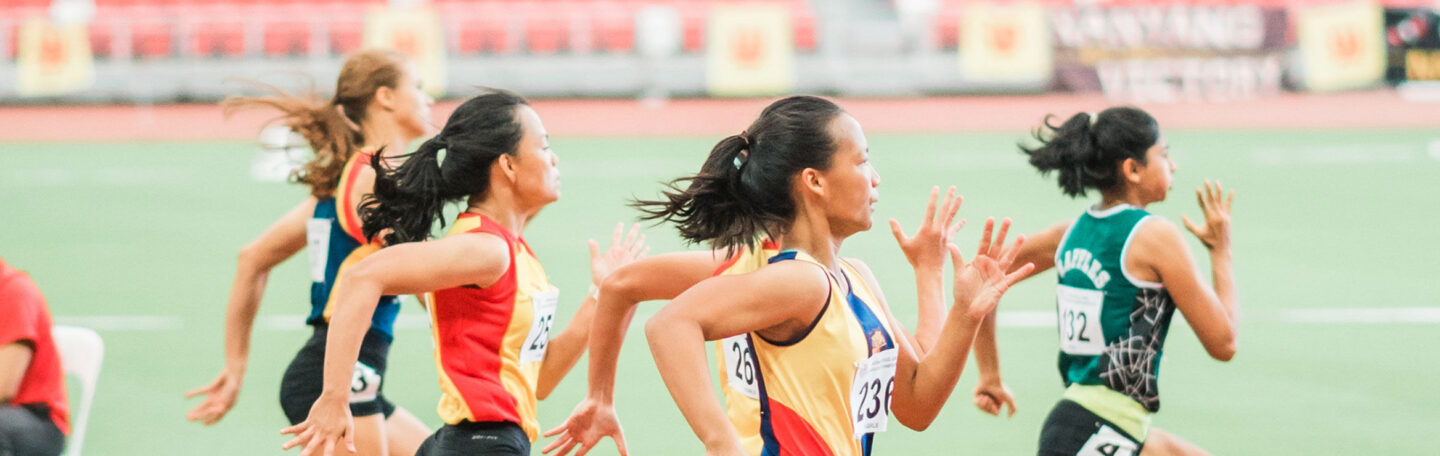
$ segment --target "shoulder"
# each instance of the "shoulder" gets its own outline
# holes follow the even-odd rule
[[[736,281],[741,281],[742,289],[762,295],[767,299],[774,299],[783,302],[803,302],[825,300],[830,294],[830,283],[827,275],[823,269],[817,265],[802,261],[782,261],[771,264],[751,273],[732,276]]]
[[[1184,248],[1184,239],[1179,227],[1172,221],[1163,217],[1153,214],[1146,217],[1135,230],[1132,236],[1131,245],[1132,251],[1138,254],[1145,255],[1152,253],[1167,257],[1171,256],[1178,249]]]
[[[857,258],[847,257],[842,259],[851,266],[872,289],[877,289],[878,282],[876,280],[872,270],[865,262]]]

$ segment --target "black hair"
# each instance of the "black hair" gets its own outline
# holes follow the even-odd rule
[[[1134,159],[1145,164],[1146,151],[1157,143],[1159,136],[1159,126],[1153,117],[1141,109],[1130,107],[1113,107],[1094,115],[1087,113],[1077,113],[1058,126],[1051,124],[1052,115],[1047,115],[1041,128],[1037,128],[1032,135],[1042,144],[1035,148],[1019,147],[1029,158],[1029,163],[1046,176],[1052,171],[1059,171],[1058,185],[1066,195],[1073,197],[1085,196],[1088,189],[1093,188],[1103,192],[1122,183],[1117,164],[1127,159]]]
[[[827,170],[837,148],[829,123],[844,111],[831,101],[811,96],[794,96],[771,103],[742,133],[724,138],[714,146],[698,174],[669,181],[660,201],[635,200],[630,204],[641,211],[643,220],[671,221],[677,225],[682,238],[692,243],[710,242],[715,248],[733,248],[754,243],[761,235],[779,236],[795,215],[796,204],[791,195],[791,178],[805,168]]]
[[[522,136],[522,128],[516,108],[529,104],[523,97],[503,90],[490,90],[464,102],[450,116],[440,133],[426,141],[407,157],[403,164],[391,169],[378,153],[372,159],[371,165],[377,172],[373,194],[366,196],[359,208],[365,238],[372,239],[386,229],[390,229],[383,239],[389,245],[427,239],[436,220],[444,226],[444,204],[470,196],[483,194],[489,188],[490,166],[502,154],[514,155]]]

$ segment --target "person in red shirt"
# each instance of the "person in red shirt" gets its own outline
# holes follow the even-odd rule
[[[65,435],[69,433],[68,406],[60,357],[51,335],[52,319],[43,296],[28,274],[10,266],[0,259],[0,317],[0,455],[29,456],[56,456],[63,450]]]

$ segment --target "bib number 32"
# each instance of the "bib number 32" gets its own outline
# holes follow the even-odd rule
[[[1065,353],[1075,355],[1098,355],[1103,353],[1105,347],[1104,336],[1100,320],[1101,310],[1104,297],[1103,292],[1061,285],[1057,286],[1058,319],[1061,350]]]

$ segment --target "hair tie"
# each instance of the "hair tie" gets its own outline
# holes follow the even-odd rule
[[[735,136],[740,139],[743,143],[739,154],[733,159],[733,164],[738,171],[748,159],[748,151],[750,147],[750,143],[745,130],[743,130],[739,135]]]
[[[1093,111],[1085,113],[1089,116],[1089,126],[1093,128],[1098,119],[1099,114]]]
[[[437,135],[429,141],[435,146],[435,155],[437,166],[437,168],[443,168],[443,163],[448,154],[448,144],[441,136]]]
[[[356,132],[361,132],[362,130],[359,125],[358,125],[350,119],[346,113],[343,105],[337,100],[336,100],[334,105],[340,117],[350,129]]]

